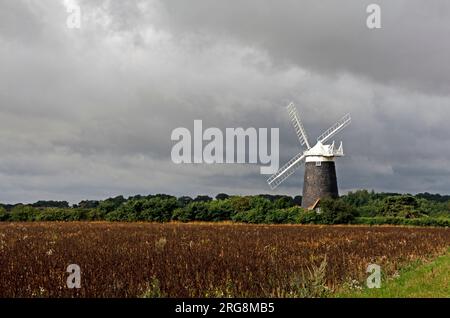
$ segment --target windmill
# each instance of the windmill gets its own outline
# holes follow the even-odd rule
[[[307,148],[295,156],[290,160],[273,175],[267,181],[272,190],[274,189],[290,176],[305,162],[305,168],[302,203],[303,208],[310,208],[322,198],[327,197],[338,198],[338,190],[335,165],[335,158],[344,156],[342,141],[337,149],[334,141],[330,144],[324,144],[336,134],[350,124],[351,120],[350,114],[346,115],[317,138],[317,143],[311,147],[299,115],[296,108],[292,102],[287,107],[288,112],[300,142],[301,146]]]

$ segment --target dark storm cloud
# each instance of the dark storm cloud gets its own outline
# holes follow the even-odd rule
[[[318,1],[313,0],[299,1],[266,1],[254,0],[240,1],[238,5],[231,5],[227,2],[219,1],[197,0],[195,7],[188,1],[169,0],[164,1],[170,26],[177,32],[203,32],[221,36],[229,36],[239,38],[247,45],[255,45],[268,51],[272,57],[281,64],[290,63],[327,74],[346,71],[371,78],[383,83],[393,84],[397,83],[418,89],[449,94],[450,80],[448,75],[450,71],[450,43],[448,39],[450,32],[450,3],[445,0],[426,2],[419,0],[381,0],[377,1],[365,0],[351,0],[343,2],[330,0]],[[382,11],[382,29],[370,31],[366,28],[366,7],[373,2],[379,4]]]
[[[122,194],[167,192],[182,195],[229,193],[271,193],[257,165],[174,165],[170,159],[172,129],[179,127],[193,128],[193,119],[202,119],[205,127],[280,127],[280,165],[301,150],[284,108],[290,100],[296,102],[312,141],[346,112],[352,112],[353,124],[335,139],[343,141],[347,156],[338,161],[338,173],[342,191],[364,187],[378,190],[415,192],[430,191],[450,192],[449,96],[450,10],[446,1],[394,1],[378,1],[382,8],[382,30],[368,30],[365,26],[365,1],[289,1],[139,1],[80,1],[83,17],[81,30],[69,30],[65,25],[67,14],[63,1],[0,1],[0,144],[3,154],[0,158],[0,201],[8,202],[44,199],[64,199],[74,202],[87,198],[101,198]],[[302,184],[301,170],[278,189],[277,193],[299,194]]]

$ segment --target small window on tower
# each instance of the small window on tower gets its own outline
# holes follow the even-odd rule
[[[316,166],[321,166],[321,161],[317,161],[316,164]]]

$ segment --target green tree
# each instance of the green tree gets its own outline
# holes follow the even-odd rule
[[[179,197],[177,201],[178,202],[178,206],[180,207],[184,207],[188,205],[189,203],[193,202],[193,199],[191,197],[187,196],[181,196],[183,197]]]
[[[10,216],[10,220],[13,221],[34,221],[37,214],[38,210],[28,205],[19,204],[14,207],[11,211]]]
[[[274,208],[279,209],[284,209],[289,208],[295,205],[295,204],[292,197],[288,196],[283,196],[281,197],[276,199],[273,203]]]
[[[218,200],[224,200],[229,198],[229,195],[224,193],[220,193],[216,195],[215,199]]]
[[[414,197],[410,195],[402,195],[400,196],[392,196],[385,198],[383,206],[381,210],[381,214],[385,216],[391,216],[408,218],[412,218],[419,217],[420,213],[418,210],[419,205],[418,200]]]
[[[222,199],[220,200],[212,201],[209,203],[210,219],[212,221],[221,221],[230,220],[231,218],[234,214],[232,203],[230,199]]]
[[[0,221],[7,221],[9,219],[9,215],[5,208],[1,206],[0,209]]]
[[[327,224],[344,224],[349,223],[354,220],[355,216],[355,209],[350,205],[339,199],[325,198],[320,200],[320,213],[318,218],[320,221],[320,223]]]
[[[193,200],[196,202],[208,202],[213,200],[212,198],[206,195],[199,195]]]
[[[230,199],[234,212],[239,213],[237,212],[242,212],[250,210],[250,197],[246,196],[243,197],[239,196],[232,196]]]
[[[142,207],[142,211],[138,217],[140,219],[149,221],[166,222],[171,220],[173,212],[178,206],[178,200],[174,197],[167,197],[163,198],[159,197],[155,197],[148,200],[144,201]]]
[[[175,209],[173,213],[173,219],[178,220],[183,222],[194,221],[206,221],[210,220],[210,215],[208,206],[208,202],[192,202],[186,206],[182,208]]]

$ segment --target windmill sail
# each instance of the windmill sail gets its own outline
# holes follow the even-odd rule
[[[320,142],[324,143],[340,131],[346,127],[351,123],[351,118],[350,114],[348,114],[343,117],[335,124],[327,130],[321,135],[316,139]]]
[[[296,132],[302,146],[306,145],[307,149],[311,148],[303,125],[301,121],[300,117],[294,104],[290,103],[287,107],[288,112],[295,129]]]
[[[303,153],[299,153],[294,157],[290,160],[281,168],[275,174],[270,177],[267,181],[272,190],[274,189],[280,184],[297,170],[303,162],[305,158],[305,156]]]

